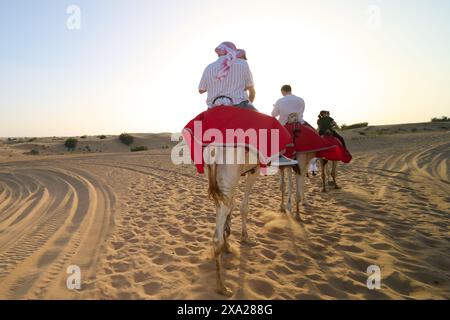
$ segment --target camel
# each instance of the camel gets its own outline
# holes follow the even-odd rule
[[[337,172],[337,167],[338,161],[330,161],[326,159],[322,158],[320,159],[321,167],[322,188],[322,192],[327,192],[326,185],[327,181],[329,185],[334,186],[335,189],[341,189],[338,185],[336,180]],[[331,131],[327,130],[324,135],[329,136],[333,135]],[[331,162],[331,171],[329,168],[328,163]],[[330,178],[331,176],[332,180]]]
[[[236,188],[242,175],[246,175],[246,182],[243,200],[240,207],[240,211],[242,222],[242,234],[241,241],[245,243],[251,243],[247,230],[247,219],[250,193],[260,173],[260,168],[259,164],[250,164],[249,157],[249,152],[245,153],[245,149],[244,147],[228,148],[220,147],[215,149],[219,156],[221,154],[225,157],[227,152],[239,153],[244,151],[245,155],[245,161],[241,164],[221,164],[215,163],[207,165],[209,185],[208,193],[215,203],[216,211],[216,226],[213,238],[214,257],[216,264],[216,277],[217,291],[222,294],[228,297],[232,296],[233,292],[225,284],[222,267],[222,256],[224,252],[231,253],[231,248],[229,240],[231,232],[231,216],[234,206],[234,199]]]
[[[285,171],[287,171],[288,183],[288,195],[287,208],[288,212],[292,212],[292,171],[296,172],[295,173],[296,181],[296,217],[299,221],[300,219],[299,207],[300,201],[304,206],[308,205],[305,195],[305,186],[306,176],[309,164],[312,159],[316,156],[316,152],[310,152],[306,153],[296,153],[297,166],[280,167],[280,188],[282,196],[281,198],[280,211],[282,212],[286,212],[285,199],[286,186],[285,181]],[[288,117],[288,123],[295,123],[298,121],[299,115],[298,113],[291,113]]]

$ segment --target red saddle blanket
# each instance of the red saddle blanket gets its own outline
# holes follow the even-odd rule
[[[294,124],[286,124],[285,127],[288,131],[292,138],[294,143],[293,147],[289,148],[287,156],[294,156],[296,151],[302,153],[319,151],[334,148],[334,145],[323,139],[314,129],[309,126],[305,124],[296,123]]]
[[[333,136],[323,136],[322,138],[329,143],[334,145],[336,147],[335,148],[324,150],[317,152],[316,157],[321,158],[323,158],[332,161],[340,161],[344,163],[350,163],[352,159],[352,156],[348,150],[344,147],[339,139]]]
[[[286,155],[289,157],[294,158],[296,152],[304,153],[311,152],[316,152],[316,157],[320,158],[324,158],[331,161],[341,161],[348,164],[352,158],[348,151],[336,137],[330,136],[321,136],[311,127],[305,124],[295,123],[297,124],[286,124],[285,126],[291,135],[294,142],[294,146],[289,148]]]
[[[205,161],[203,153],[204,148],[209,145],[220,146],[230,146],[232,147],[243,146],[252,151],[257,153],[260,164],[265,165],[272,159],[281,154],[285,153],[288,145],[292,143],[291,136],[285,127],[282,126],[276,118],[251,110],[230,106],[218,106],[201,113],[187,124],[182,133],[184,139],[190,150],[190,155],[192,160],[196,166],[199,173],[204,173],[204,167]]]

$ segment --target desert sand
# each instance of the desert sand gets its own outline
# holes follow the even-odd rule
[[[95,137],[80,139],[80,149],[89,144],[91,152],[66,153],[61,138],[40,138],[30,142],[14,143],[0,142],[0,299],[223,299],[215,291],[215,267],[212,257],[212,239],[215,222],[213,202],[207,198],[207,181],[205,176],[197,174],[193,165],[174,166],[170,161],[169,135],[138,135],[136,145],[149,145],[149,151],[132,153],[113,136],[101,141]],[[227,283],[233,290],[235,299],[450,299],[450,124],[371,127],[344,133],[355,160],[350,165],[339,165],[338,179],[342,189],[322,193],[320,176],[307,180],[307,197],[312,205],[301,209],[301,221],[278,211],[280,200],[278,176],[260,177],[250,200],[249,233],[256,243],[252,246],[240,244],[240,217],[237,209],[233,212],[232,235],[233,254],[224,256]],[[66,268],[76,264],[81,268],[82,290],[68,290]],[[381,267],[381,290],[370,290],[366,287],[367,269],[371,264]],[[23,154],[37,148],[40,155]]]

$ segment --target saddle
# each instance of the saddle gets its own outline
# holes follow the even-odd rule
[[[296,140],[299,136],[301,131],[301,123],[298,121],[299,117],[299,113],[291,113],[288,115],[288,119],[287,124],[293,125],[294,126],[293,135],[293,137],[292,135],[294,146],[296,141]]]

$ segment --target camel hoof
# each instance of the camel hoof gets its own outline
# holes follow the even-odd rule
[[[286,213],[286,208],[283,207],[279,207],[281,208],[279,209],[281,213]]]
[[[241,240],[242,243],[248,245],[248,246],[252,246],[256,245],[256,241],[255,241],[248,237],[242,237]]]
[[[298,222],[302,222],[302,220],[300,214],[297,214],[295,218]]]
[[[224,296],[229,298],[233,296],[233,294],[232,290],[226,287],[222,287],[224,288],[219,288],[217,291],[219,294],[224,295]]]
[[[231,254],[233,253],[232,246],[230,245],[226,245],[224,248],[224,252],[227,254]]]
[[[343,189],[339,186],[337,185],[336,184],[334,189],[341,190],[339,189]]]

